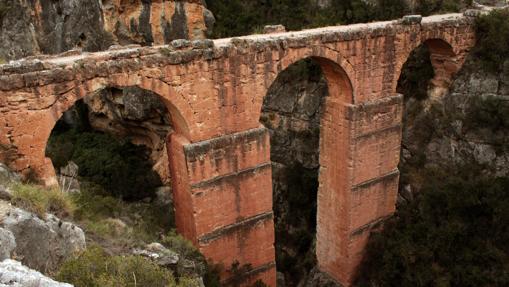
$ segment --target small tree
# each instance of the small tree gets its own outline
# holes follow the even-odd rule
[[[489,14],[479,17],[476,24],[477,36],[477,43],[476,55],[490,68],[499,71],[505,61],[509,59],[509,9],[505,9],[503,10],[494,10]]]

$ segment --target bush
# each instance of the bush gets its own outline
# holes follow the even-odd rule
[[[478,127],[481,128],[489,128],[495,131],[501,129],[509,129],[509,101],[499,97],[490,95],[485,97],[474,97],[472,100],[468,110],[466,119],[468,119],[467,125],[472,128]]]
[[[477,19],[476,27],[477,37],[477,44],[476,55],[483,61],[485,65],[494,70],[499,71],[503,62],[509,59],[508,50],[509,52],[509,12],[508,8],[503,10],[495,10],[487,15],[482,16]]]
[[[63,217],[72,216],[76,208],[76,207],[69,194],[63,192],[55,188],[47,189],[35,185],[25,184],[17,184],[13,186],[12,203],[21,208],[37,214],[39,217],[44,218],[46,213],[51,213],[59,217]]]
[[[148,150],[144,147],[135,145],[127,141],[117,139],[109,135],[98,132],[80,131],[75,129],[52,135],[48,144],[47,154],[52,160],[56,168],[66,165],[68,161],[74,161],[79,167],[79,176],[84,180],[99,184],[115,196],[127,200],[135,200],[153,196],[155,188],[162,185],[159,175],[153,171],[149,158]]]
[[[148,243],[159,240],[161,234],[165,234],[175,226],[174,222],[173,209],[169,205],[162,206],[154,204],[142,202],[126,202],[107,194],[103,187],[89,182],[81,182],[81,192],[71,196],[77,207],[75,213],[75,219],[85,226],[86,231],[91,233],[104,239],[110,239]],[[110,220],[119,218],[130,226],[125,230],[125,234],[120,234],[113,228],[116,224]]]
[[[383,231],[372,234],[358,280],[359,286],[509,286],[509,247],[507,243],[509,239],[509,178],[481,178],[476,167],[463,167],[460,173],[454,174],[447,170],[435,170],[428,173],[422,189],[420,198],[408,205],[400,207],[394,218],[386,223]]]
[[[428,86],[431,79],[435,76],[434,69],[431,62],[429,50],[426,45],[422,45],[414,50],[405,64],[402,69],[400,77],[398,81],[397,92],[403,94],[406,101],[410,98],[414,98],[418,100],[425,100],[428,96]]]
[[[56,276],[57,280],[67,282],[73,284],[77,287],[91,287],[142,286],[160,287],[179,286],[187,287],[194,286],[198,286],[195,281],[193,285],[186,279],[183,280],[185,284],[177,285],[171,271],[165,269],[145,258],[138,256],[108,256],[105,251],[98,247],[91,247],[78,257],[66,261],[61,268]]]
[[[183,257],[187,259],[198,261],[204,261],[204,257],[192,243],[188,240],[183,237],[174,230],[171,230],[167,235],[163,237],[161,243],[168,248],[178,253]]]
[[[259,31],[262,26],[273,24],[282,24],[289,30],[298,30],[315,27],[395,19],[411,13],[426,15],[449,12],[457,12],[471,4],[472,0],[418,0],[412,11],[405,0],[377,0],[373,1],[353,0],[332,0],[329,7],[320,8],[315,0],[263,0],[255,1],[233,0],[228,1],[216,0],[207,0],[207,5],[216,17],[216,23],[214,29],[214,37],[219,38],[246,35]]]

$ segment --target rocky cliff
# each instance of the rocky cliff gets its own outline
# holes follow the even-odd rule
[[[487,68],[475,57],[471,55],[457,75],[448,93],[441,100],[431,102],[426,98],[412,97],[405,95],[405,108],[402,150],[400,168],[402,174],[400,203],[411,199],[414,192],[420,188],[423,171],[428,170],[453,169],[459,172],[464,168],[480,167],[482,173],[491,176],[509,176],[509,59],[504,62],[502,71],[494,71]]]
[[[316,264],[314,245],[316,229],[316,216],[319,166],[319,155],[320,121],[324,100],[328,93],[327,84],[319,66],[311,61],[301,61],[291,66],[280,74],[269,90],[263,104],[261,122],[269,129],[271,138],[271,152],[273,187],[273,196],[276,232],[276,258],[278,271],[282,273],[278,276],[281,286],[296,286],[303,283],[308,273]]]
[[[38,54],[52,54],[64,52],[73,49],[81,49],[85,51],[96,51],[103,50],[114,44],[124,45],[131,44],[150,45],[167,43],[175,39],[201,39],[206,38],[214,23],[214,18],[211,12],[207,10],[203,1],[199,0],[184,0],[180,1],[166,0],[32,0],[0,0],[0,59],[7,60],[16,59]]]

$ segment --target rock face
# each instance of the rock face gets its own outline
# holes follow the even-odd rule
[[[145,145],[150,151],[150,158],[153,165],[153,169],[157,172],[164,183],[169,183],[169,178],[168,161],[166,149],[166,139],[172,130],[170,123],[171,119],[167,109],[160,97],[152,92],[133,87],[134,88],[116,89],[112,88],[103,90],[97,93],[86,97],[84,101],[88,108],[88,121],[93,129],[114,135],[120,138],[127,138],[133,143],[137,145]]]
[[[20,258],[23,263],[29,267],[44,272],[54,271],[62,262],[70,256],[78,252],[83,251],[86,247],[85,236],[82,230],[78,227],[68,222],[64,222],[51,214],[47,214],[44,220],[29,212],[9,206],[8,203],[0,201],[0,226],[5,229],[10,231],[14,236],[16,244],[15,252],[16,258]]]
[[[16,244],[14,236],[10,231],[3,228],[0,228],[0,261],[11,258],[12,253],[15,248],[16,248]]]
[[[402,27],[398,21],[336,27],[300,32],[285,33],[276,37],[264,35],[214,41],[214,47],[202,48],[208,41],[198,42],[200,48],[191,46],[182,49],[135,47],[70,57],[56,57],[1,65],[0,142],[17,147],[16,161],[10,166],[21,172],[32,172],[49,183],[55,177],[51,164],[44,156],[48,135],[61,113],[88,94],[109,87],[137,86],[156,93],[172,104],[172,123],[176,130],[168,144],[171,172],[181,181],[172,181],[175,202],[176,222],[179,232],[196,243],[203,254],[228,268],[237,260],[241,267],[250,263],[256,273],[251,277],[275,286],[274,239],[270,145],[267,129],[260,127],[261,107],[268,88],[279,73],[289,64],[310,56],[316,56],[326,75],[331,92],[325,103],[327,113],[320,132],[325,142],[321,146],[320,192],[316,252],[321,267],[343,284],[348,285],[365,246],[365,238],[376,222],[394,213],[396,199],[401,130],[401,97],[393,94],[400,65],[404,62],[410,49],[428,39],[435,40],[438,32],[444,40],[432,41],[435,63],[444,77],[463,63],[463,58],[475,41],[474,19],[459,14],[423,17],[421,24]],[[226,269],[221,275],[226,280],[234,274]]]
[[[11,183],[18,182],[20,179],[19,175],[11,171],[6,165],[1,162],[0,163],[0,185],[4,185],[3,186],[7,185]]]
[[[86,51],[95,51],[104,50],[114,44],[136,44],[147,45],[168,43],[172,40],[181,38],[190,39],[204,39],[211,30],[214,23],[214,18],[211,12],[206,9],[204,3],[198,0],[177,1],[171,0],[146,1],[138,0],[131,1],[123,0],[69,0],[48,1],[40,0],[32,1],[15,0],[0,2],[0,59],[10,60],[38,54],[55,54],[77,48]]]
[[[428,108],[423,107],[423,101],[411,98],[405,101],[405,124],[403,132],[403,144],[400,169],[406,174],[410,175],[412,170],[418,170],[424,168],[448,168],[452,165],[466,168],[470,165],[483,166],[483,172],[491,176],[509,176],[509,60],[504,63],[502,72],[498,73],[488,70],[472,56],[466,62],[462,69],[458,74],[449,91],[441,101],[435,102]],[[403,175],[400,187],[400,202],[411,200],[415,191],[419,189],[418,180]]]
[[[279,76],[269,90],[263,104],[261,121],[270,131],[274,207],[276,231],[276,258],[279,269],[283,274],[283,280],[295,287],[299,281],[316,262],[313,246],[316,228],[316,203],[318,184],[320,123],[324,100],[328,93],[327,83],[318,65],[310,61],[304,61],[291,66]]]
[[[328,275],[319,271],[318,268],[314,267],[310,272],[307,278],[304,282],[299,285],[301,287],[340,287],[341,285],[339,284],[333,279]]]
[[[34,270],[30,269],[23,265],[19,262],[12,260],[8,259],[0,262],[0,287],[71,287],[74,286],[66,283],[60,283],[53,280],[49,278]]]

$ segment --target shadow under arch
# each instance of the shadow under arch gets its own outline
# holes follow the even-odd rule
[[[60,96],[52,107],[42,115],[44,122],[50,124],[44,124],[36,131],[37,136],[44,143],[36,149],[37,155],[33,161],[37,177],[48,186],[58,184],[52,160],[46,157],[45,152],[52,131],[64,112],[68,110],[78,101],[83,99],[87,96],[107,88],[123,89],[133,87],[149,92],[157,96],[163,103],[168,113],[171,128],[165,139],[168,170],[171,179],[171,184],[174,200],[175,222],[178,232],[191,241],[196,238],[195,234],[190,194],[187,189],[188,185],[186,181],[187,175],[183,145],[191,143],[193,139],[193,131],[192,126],[194,114],[182,95],[177,93],[170,85],[157,79],[142,77],[123,77],[114,75],[109,78],[96,78],[83,82]]]
[[[409,52],[404,62],[400,64],[396,71],[398,71],[398,80],[397,85],[399,85],[400,79],[406,75],[402,75],[406,66],[407,67],[411,59],[424,48],[428,54],[429,59],[433,68],[433,76],[430,80],[427,90],[429,97],[433,100],[440,99],[447,93],[455,75],[460,69],[464,59],[457,53],[452,45],[446,40],[439,38],[430,38],[428,39],[423,39],[422,42]]]
[[[330,58],[342,60],[337,51],[326,49],[319,53],[311,52],[311,54],[319,54],[323,56],[309,56],[309,51],[297,52],[284,57],[278,69],[279,73],[268,89],[261,108],[262,112],[261,121],[271,132],[271,154],[273,181],[273,193],[277,192],[282,163],[273,161],[278,157],[275,153],[281,153],[281,147],[277,146],[280,141],[277,129],[273,124],[272,119],[292,118],[292,112],[287,111],[283,113],[271,106],[268,100],[273,100],[272,90],[284,76],[293,67],[304,61],[312,61],[321,71],[326,89],[318,109],[309,113],[316,117],[311,119],[304,117],[309,123],[303,124],[307,128],[297,132],[316,139],[310,148],[314,150],[310,156],[317,156],[316,177],[316,190],[312,191],[316,193],[315,201],[317,206],[315,223],[316,231],[315,265],[322,271],[331,274],[338,279],[338,272],[346,262],[341,261],[346,255],[344,246],[348,243],[348,234],[344,231],[348,224],[346,205],[350,186],[351,170],[351,147],[350,143],[352,123],[348,116],[354,101],[354,91],[349,75],[342,66]],[[307,172],[302,169],[296,169],[301,171],[300,178],[306,177]],[[276,247],[278,244],[278,229],[276,225]],[[300,182],[298,176],[292,179]],[[278,215],[277,206],[275,206],[275,214]],[[297,115],[298,121],[302,120],[301,116]],[[281,219],[275,218],[276,224]],[[297,100],[306,102],[301,98]],[[313,166],[307,170],[313,170]],[[291,173],[295,173],[295,168]]]
[[[172,133],[167,136],[167,141],[171,134],[177,134],[182,137],[189,140],[192,136],[190,131],[189,122],[184,115],[192,115],[188,106],[184,104],[175,91],[167,84],[157,79],[145,78],[131,78],[130,76],[128,81],[115,77],[109,78],[95,78],[84,82],[65,93],[57,99],[45,116],[44,121],[49,123],[40,127],[36,132],[36,137],[43,140],[41,148],[37,150],[39,154],[38,158],[44,159],[42,166],[33,166],[37,178],[49,186],[58,184],[56,178],[53,165],[50,159],[45,156],[45,151],[50,136],[56,124],[66,111],[75,105],[75,103],[83,99],[87,96],[108,88],[123,89],[131,87],[135,87],[152,93],[158,96],[165,106],[168,112],[172,129]]]

